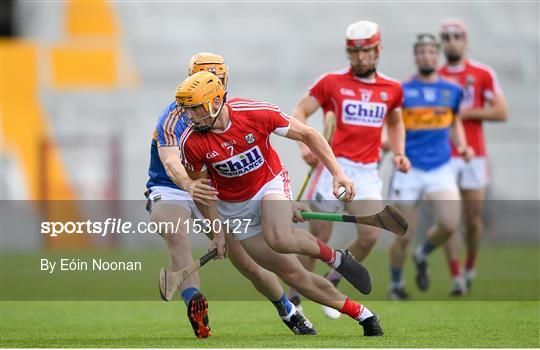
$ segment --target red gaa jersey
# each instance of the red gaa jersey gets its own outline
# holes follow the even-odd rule
[[[191,127],[183,133],[181,141],[181,149],[182,161],[188,169],[199,172],[207,171],[217,190],[219,199],[231,202],[237,202],[251,199],[264,185],[280,174],[283,168],[279,156],[270,144],[269,139],[272,133],[285,136],[289,127],[289,116],[283,114],[277,106],[269,103],[236,98],[226,103],[230,118],[230,123],[224,131],[212,131],[203,134],[195,132]]]
[[[495,73],[490,67],[472,60],[466,60],[464,64],[459,66],[453,66],[445,65],[439,69],[439,74],[443,77],[461,86],[463,90],[463,97],[461,109],[474,108],[483,108],[486,103],[502,92]],[[468,145],[474,149],[477,156],[487,156],[482,125],[482,121],[470,120],[464,120],[463,123]],[[453,144],[453,156],[459,156]]]
[[[336,157],[344,157],[355,162],[364,163],[370,163],[379,161],[382,129],[386,115],[390,112],[401,107],[403,96],[402,88],[399,82],[389,78],[377,72],[373,80],[360,79],[354,76],[350,67],[343,70],[323,75],[310,89],[309,94],[317,99],[325,114],[329,111],[334,111],[337,120],[335,133],[332,139],[331,146]]]

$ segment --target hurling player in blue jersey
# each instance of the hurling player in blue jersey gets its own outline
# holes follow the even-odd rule
[[[153,136],[146,196],[148,200],[148,208],[152,222],[176,223],[179,219],[183,223],[191,218],[204,219],[194,202],[205,204],[216,199],[217,192],[210,185],[207,179],[191,180],[181,162],[179,146],[183,132],[187,128],[181,111],[175,102],[171,102],[165,109],[159,119]],[[254,285],[256,289],[273,303],[284,323],[296,334],[315,334],[316,332],[312,325],[285,296],[284,291],[275,274],[264,269],[255,263],[231,235],[225,235],[225,237],[209,237],[218,249],[223,249],[227,245],[229,258],[235,267]],[[189,320],[197,337],[204,338],[210,336],[207,301],[199,290],[200,286],[198,274],[194,273],[190,278],[183,282],[179,288],[180,294],[187,307]],[[174,271],[183,269],[193,262],[187,229],[188,225],[178,225],[178,232],[160,232],[166,242],[170,256],[170,268]],[[192,57],[189,70],[190,75],[200,71],[210,71],[220,78],[226,89],[228,69],[221,56],[210,53],[200,53]],[[163,225],[163,229],[172,229],[167,225]],[[220,251],[220,257],[226,252]]]
[[[391,247],[390,256],[391,283],[389,297],[394,300],[406,300],[408,296],[404,288],[402,273],[408,245],[414,233],[414,225],[418,201],[425,195],[435,215],[437,222],[428,232],[424,243],[416,249],[413,256],[417,270],[416,282],[421,290],[426,290],[429,283],[426,258],[432,250],[445,242],[458,227],[460,218],[460,198],[454,174],[449,164],[451,156],[451,141],[466,160],[472,159],[474,153],[471,147],[467,146],[462,124],[458,117],[459,107],[462,97],[462,91],[460,87],[439,77],[436,71],[440,45],[432,34],[419,34],[414,45],[414,54],[418,72],[413,78],[402,84],[404,93],[403,116],[406,129],[406,142],[405,151],[412,164],[412,169],[407,174],[395,171],[391,182],[390,199],[396,201],[409,223],[409,230],[405,236],[397,238]]]

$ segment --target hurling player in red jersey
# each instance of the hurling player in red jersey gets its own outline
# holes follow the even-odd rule
[[[196,220],[202,220],[202,215],[197,208],[195,202],[206,203],[212,193],[207,184],[207,179],[192,180],[181,163],[179,146],[182,134],[187,130],[188,126],[180,116],[183,112],[174,102],[170,103],[160,117],[155,133],[155,138],[152,142],[147,197],[147,206],[152,222],[186,222],[190,217]],[[237,270],[252,283],[254,287],[274,305],[278,314],[284,323],[295,335],[312,335],[317,333],[311,322],[286,298],[283,287],[275,274],[257,265],[234,238],[227,236],[228,257]],[[189,320],[197,337],[204,338],[211,335],[208,313],[208,302],[201,291],[198,274],[194,273],[191,277],[182,283],[179,287],[180,294],[187,307]],[[178,225],[178,231],[170,231],[169,225],[162,225],[166,229],[160,233],[166,242],[170,257],[170,268],[174,271],[181,270],[193,262],[187,225]],[[203,52],[192,56],[189,67],[189,76],[201,71],[209,71],[216,75],[226,89],[228,78],[228,69],[223,57],[212,53]],[[164,281],[160,279],[160,287]]]
[[[452,295],[460,295],[466,293],[470,287],[475,274],[475,263],[483,231],[482,213],[485,187],[489,181],[487,155],[482,126],[483,121],[507,121],[507,105],[495,73],[491,68],[467,57],[468,39],[467,31],[463,22],[459,20],[445,20],[442,24],[440,34],[443,48],[447,63],[438,71],[441,76],[460,85],[463,89],[464,97],[460,112],[460,119],[463,121],[467,142],[475,151],[476,157],[469,162],[465,162],[454,148],[451,162],[458,178],[458,184],[463,202],[465,223],[465,239],[467,250],[465,265],[465,275],[463,279],[459,261],[460,235],[453,235],[445,246],[450,269],[454,279]]]
[[[378,317],[364,306],[351,300],[336,289],[328,280],[304,269],[294,254],[303,254],[319,259],[338,271],[362,293],[371,292],[371,278],[367,270],[346,250],[334,250],[305,231],[293,228],[292,219],[302,220],[299,212],[301,205],[292,203],[287,172],[269,141],[271,133],[306,143],[329,169],[333,175],[333,185],[336,196],[339,186],[346,189],[345,200],[351,200],[355,194],[355,184],[344,174],[323,137],[313,129],[283,114],[278,107],[269,103],[238,99],[226,102],[224,89],[218,78],[209,72],[199,72],[185,80],[176,90],[177,105],[184,109],[191,125],[181,138],[181,157],[192,178],[209,177],[212,181],[219,200],[200,207],[204,216],[211,220],[215,236],[211,247],[217,247],[221,258],[226,253],[224,232],[231,233],[258,265],[275,273],[287,284],[295,288],[306,297],[345,313],[360,323],[366,336],[384,335]],[[227,229],[218,224],[220,216],[224,218]]]
[[[407,172],[411,166],[404,150],[405,130],[401,113],[403,95],[400,83],[377,72],[376,68],[381,49],[381,34],[377,24],[367,21],[360,21],[349,25],[346,31],[346,52],[351,66],[342,70],[326,74],[319,78],[297,105],[293,113],[294,117],[303,123],[321,107],[325,114],[329,111],[334,112],[337,120],[336,130],[331,140],[331,147],[340,165],[357,186],[357,192],[353,202],[346,203],[338,201],[332,196],[331,174],[320,166],[315,174],[308,197],[314,209],[333,212],[346,210],[355,215],[371,215],[382,209],[382,182],[378,173],[378,165],[383,125],[387,125],[390,148],[394,155],[394,165],[398,171]],[[346,247],[360,262],[364,259],[378,240],[380,230],[371,226],[357,225],[357,238]],[[310,222],[310,229],[313,235],[325,242],[329,240],[332,230],[332,222]],[[304,144],[300,143],[303,158],[310,166],[316,166],[320,160]],[[313,271],[316,261],[308,257],[300,257],[301,262],[308,270]],[[340,274],[332,271],[325,276],[336,285],[340,279]],[[340,314],[323,307],[325,314],[331,318],[338,318]],[[299,297],[290,291],[291,301],[300,303]]]

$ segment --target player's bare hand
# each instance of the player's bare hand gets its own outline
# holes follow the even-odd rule
[[[200,178],[192,182],[188,188],[189,193],[193,199],[193,200],[203,204],[204,205],[209,205],[211,201],[216,201],[218,193],[215,188],[211,186],[211,179]]]
[[[401,154],[396,154],[394,157],[394,165],[397,170],[401,172],[406,173],[410,170],[411,166],[410,160],[405,155]]]
[[[305,144],[301,143],[300,146],[301,151],[301,155],[304,161],[309,165],[313,167],[317,166],[319,162],[319,160],[311,151]]]
[[[350,179],[343,173],[339,173],[333,177],[333,193],[335,197],[341,200],[350,202],[354,199],[356,194],[356,190],[354,182]],[[341,194],[339,189],[342,187],[345,188],[345,194]]]
[[[227,249],[224,233],[222,232],[214,232],[214,237],[212,241],[210,242],[209,247],[209,251],[213,250],[213,249],[217,248],[218,252],[218,257],[217,255],[216,259],[222,259],[226,257]]]
[[[465,161],[468,162],[474,158],[475,156],[475,152],[473,148],[469,146],[466,146],[461,149],[458,150],[458,152]]]
[[[295,201],[291,201],[292,208],[293,212],[293,216],[292,220],[294,223],[303,222],[306,220],[302,217],[301,212],[304,212],[311,211],[309,207],[305,204],[300,202]]]

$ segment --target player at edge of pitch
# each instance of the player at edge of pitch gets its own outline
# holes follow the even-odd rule
[[[439,69],[439,74],[443,77],[460,85],[464,93],[460,114],[468,144],[474,149],[476,156],[469,162],[464,162],[455,148],[453,148],[451,164],[456,174],[463,204],[464,226],[464,235],[467,251],[463,273],[460,262],[460,256],[461,236],[457,234],[451,236],[445,247],[449,269],[453,277],[452,295],[459,295],[466,294],[471,287],[472,281],[475,276],[475,268],[479,247],[484,229],[482,215],[485,193],[485,189],[489,181],[487,150],[485,143],[482,122],[505,122],[508,117],[507,104],[494,69],[467,57],[467,51],[469,44],[467,28],[461,20],[450,19],[442,22],[440,33],[446,64]]]

